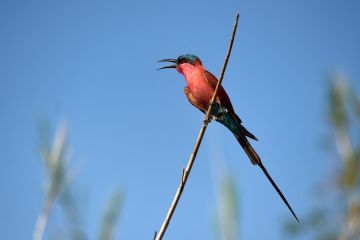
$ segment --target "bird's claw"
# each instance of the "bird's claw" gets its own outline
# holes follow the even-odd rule
[[[204,119],[204,125],[207,125],[211,122],[211,118],[208,118]]]

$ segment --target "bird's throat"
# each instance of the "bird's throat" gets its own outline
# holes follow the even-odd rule
[[[177,69],[179,73],[183,75],[188,85],[192,85],[195,83],[193,82],[198,82],[203,75],[205,70],[201,65],[193,65],[188,63],[184,63],[180,65],[179,65]]]
[[[201,65],[193,65],[185,63],[180,65],[178,71],[183,75],[192,94],[194,98],[204,106],[208,106],[209,103],[213,93],[213,89],[212,88],[208,82],[205,77],[205,70],[203,66]]]

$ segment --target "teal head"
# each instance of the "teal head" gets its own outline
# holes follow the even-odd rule
[[[177,68],[183,64],[190,64],[195,66],[196,65],[202,65],[201,61],[196,55],[190,54],[180,55],[177,59],[164,59],[157,61],[160,62],[168,62],[175,63],[168,66],[165,66],[158,69],[161,70],[159,69],[173,68]]]

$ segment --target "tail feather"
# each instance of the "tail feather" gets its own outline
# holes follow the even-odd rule
[[[244,126],[240,125],[241,126],[241,130],[244,134],[245,135],[248,137],[253,139],[254,140],[258,141],[258,138],[253,134],[247,130]]]
[[[248,137],[253,139],[254,140],[258,141],[258,139],[255,135],[250,132],[241,124],[242,122],[240,118],[235,114],[237,113],[230,113],[230,114],[235,120],[238,127],[242,133],[244,135]]]
[[[252,164],[256,165],[260,163],[261,162],[260,158],[254,149],[250,144],[246,138],[244,137],[235,136],[240,144],[248,156],[252,163]]]
[[[240,137],[236,136],[237,139],[240,144],[248,156],[251,161],[254,165],[259,165],[259,166],[276,191],[297,221],[298,223],[299,221],[295,213],[285,197],[272,178],[262,163],[260,158],[254,149],[250,144],[245,137]]]
[[[258,164],[259,166],[262,170],[268,179],[279,195],[290,211],[295,218],[297,222],[299,222],[298,218],[290,205],[287,200],[270,175],[267,171],[265,167],[264,166],[261,161]]]

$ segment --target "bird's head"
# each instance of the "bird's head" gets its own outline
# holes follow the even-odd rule
[[[186,68],[191,68],[199,66],[202,66],[202,62],[201,61],[196,55],[190,54],[180,55],[177,59],[164,59],[157,61],[160,62],[168,62],[175,63],[168,66],[165,66],[158,69],[176,68],[177,71],[181,73],[183,73],[183,70]]]

